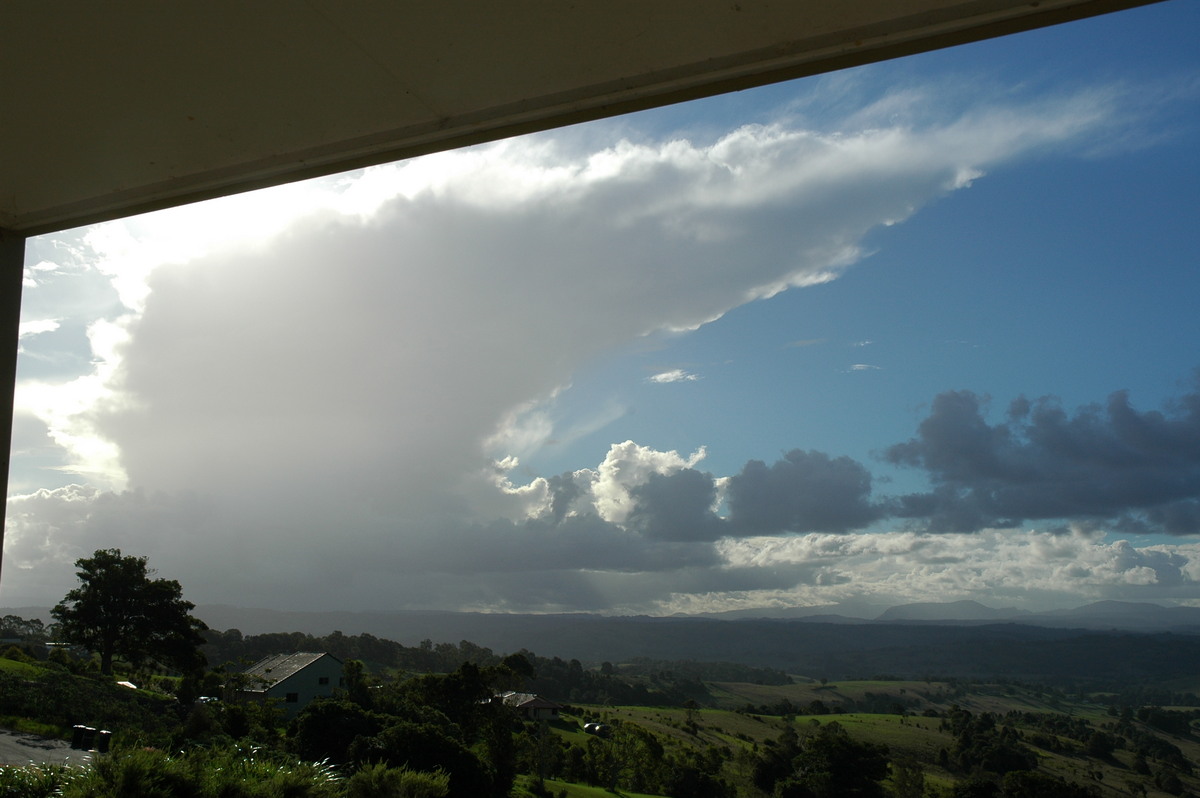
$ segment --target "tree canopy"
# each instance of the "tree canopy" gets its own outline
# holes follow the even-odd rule
[[[104,549],[75,562],[80,585],[71,591],[52,610],[61,638],[99,654],[102,673],[111,674],[114,657],[119,657],[137,667],[151,661],[182,671],[189,671],[205,664],[199,647],[204,641],[200,633],[207,626],[189,614],[195,605],[182,599],[181,585],[176,581],[152,577],[153,572],[147,568],[147,558],[121,554],[121,549]]]

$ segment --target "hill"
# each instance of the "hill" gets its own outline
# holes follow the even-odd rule
[[[636,660],[722,662],[833,679],[866,678],[883,674],[907,678],[934,676],[1019,679],[1075,688],[1123,690],[1133,686],[1173,685],[1194,677],[1194,662],[1200,661],[1200,636],[1190,624],[1200,609],[1105,601],[1072,610],[1021,616],[1019,622],[989,620],[989,616],[1004,612],[967,601],[944,605],[911,605],[886,611],[883,620],[844,623],[828,616],[801,618],[609,617],[584,614],[533,615],[433,612],[295,613],[203,605],[195,613],[216,630],[237,630],[245,636],[284,630],[310,635],[369,635],[410,645],[468,642],[503,653],[519,651],[548,652],[587,664]]]
[[[1194,663],[1200,660],[1200,636],[1044,627],[1013,623],[948,624],[927,622],[844,624],[794,619],[745,619],[728,621],[700,618],[605,617],[592,615],[520,615],[453,613],[361,613],[312,616],[285,614],[267,616],[284,628],[304,628],[352,633],[363,632],[417,646],[422,640],[445,641],[467,640],[499,652],[529,651],[548,652],[590,664],[646,659],[727,662],[831,679],[868,678],[879,674],[918,679],[929,675],[974,678],[1004,677],[1071,687],[1121,689],[1137,684],[1168,682],[1194,676]],[[215,629],[238,618],[232,611],[223,616],[204,609],[197,612]]]

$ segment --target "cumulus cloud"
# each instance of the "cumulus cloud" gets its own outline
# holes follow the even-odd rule
[[[718,490],[712,476],[686,467],[668,475],[651,473],[646,481],[630,491],[636,505],[628,518],[628,524],[651,539],[689,541],[715,540],[726,534],[725,524],[716,514]]]
[[[792,450],[770,467],[761,461],[749,461],[738,474],[729,478],[726,490],[729,526],[739,535],[818,531],[827,532],[842,532],[867,526],[881,516],[881,511],[871,503],[871,475],[865,467],[848,457],[832,458],[823,452]]]
[[[936,397],[915,438],[887,449],[886,457],[890,462],[920,468],[930,475],[933,491],[901,497],[897,514],[928,518],[935,530],[966,531],[997,525],[1016,525],[1025,521],[1065,518],[1122,519],[1145,530],[1192,535],[1200,531],[1200,395],[1188,392],[1162,411],[1137,411],[1124,391],[1113,393],[1104,404],[1087,405],[1069,414],[1054,397],[1014,400],[1005,420],[991,425],[985,418],[985,400],[970,391],[949,391]]]
[[[855,531],[880,517],[867,470],[851,459],[795,450],[771,467],[756,460],[727,480],[698,471],[705,450],[680,455],[627,441],[612,446],[600,464],[548,478],[518,474],[517,452],[549,444],[558,431],[544,406],[586,363],[648,335],[693,330],[750,301],[833,280],[865,255],[864,237],[878,226],[897,223],[1005,160],[1097,130],[1113,114],[1112,97],[1091,93],[1035,107],[979,108],[935,125],[870,125],[830,132],[779,125],[741,127],[711,143],[622,141],[588,153],[575,151],[550,134],[422,158],[349,176],[108,225],[68,239],[56,263],[95,262],[89,274],[107,279],[106,307],[87,328],[95,368],[72,381],[25,381],[22,413],[43,422],[75,471],[102,487],[62,487],[11,499],[5,588],[37,594],[44,566],[113,545],[147,554],[200,599],[319,608],[331,600],[358,606],[616,607],[666,592],[757,590],[846,583],[841,566],[740,567],[721,541],[752,535]],[[936,456],[916,448],[901,458],[939,474]],[[70,269],[31,270],[36,292]],[[623,590],[636,575],[653,572],[653,587]],[[1187,524],[1188,505],[1153,505]],[[680,369],[657,375],[663,382],[693,377]]]
[[[1006,529],[944,534],[899,531],[849,535],[821,533],[722,538],[718,541],[676,540],[605,522],[594,514],[436,529],[438,534],[412,538],[400,558],[378,539],[356,534],[353,545],[359,556],[350,561],[340,553],[349,545],[334,527],[327,536],[305,542],[327,561],[319,573],[280,555],[275,537],[228,534],[233,519],[212,499],[127,492],[117,494],[70,486],[10,499],[8,555],[6,595],[18,598],[43,590],[60,597],[74,580],[71,568],[53,567],[96,539],[148,555],[162,574],[185,580],[190,598],[205,603],[226,602],[234,594],[243,602],[273,606],[272,597],[294,589],[295,579],[305,579],[305,596],[289,596],[289,606],[316,610],[333,602],[371,601],[375,608],[401,607],[424,600],[431,606],[513,610],[710,611],[745,606],[788,606],[858,601],[879,604],[971,598],[996,606],[1063,606],[1101,598],[1164,601],[1190,599],[1200,584],[1200,543],[1136,547],[1124,538],[1107,543],[1104,534],[1086,525],[1046,532]],[[147,538],[139,528],[150,523],[161,533]],[[234,563],[254,563],[249,575]]]
[[[993,606],[1041,607],[1071,605],[1104,598],[1166,602],[1191,596],[1199,584],[1200,544],[1134,547],[1128,540],[1105,541],[1104,536],[1080,529],[1066,533],[987,528],[979,532],[942,534],[903,532],[856,535],[811,534],[791,537],[726,539],[717,547],[730,567],[793,570],[811,575],[809,582],[787,590],[763,590],[736,597],[765,607],[774,604],[821,604],[864,599],[882,603],[975,599]],[[681,595],[677,606],[690,601]],[[811,581],[817,575],[824,575],[824,581]]]

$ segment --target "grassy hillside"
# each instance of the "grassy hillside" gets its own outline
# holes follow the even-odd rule
[[[1200,779],[1191,771],[1200,761],[1200,739],[1191,732],[1185,711],[1169,716],[1186,727],[1182,733],[1172,733],[1138,718],[1139,713],[1155,721],[1153,712],[1119,711],[1085,697],[1067,697],[1056,691],[1020,685],[871,680],[821,684],[817,681],[771,686],[725,682],[709,685],[715,706],[692,710],[650,707],[576,707],[557,731],[578,741],[584,720],[636,724],[655,735],[668,753],[721,751],[724,761],[720,775],[743,795],[755,795],[746,770],[750,757],[773,746],[788,727],[803,736],[824,725],[836,723],[857,741],[886,746],[895,772],[896,762],[918,767],[931,794],[939,796],[973,775],[987,775],[973,757],[982,756],[963,742],[984,725],[995,728],[986,734],[1007,735],[1015,749],[1027,753],[1036,772],[1089,788],[1103,797],[1142,795],[1152,798],[1200,793]],[[857,707],[893,705],[896,711],[855,711]],[[806,714],[813,705],[824,708],[829,714]],[[964,723],[976,725],[962,735]]]
[[[471,758],[484,752],[519,777],[513,794],[589,798],[612,786],[622,795],[768,798],[798,773],[813,772],[812,751],[841,750],[899,797],[945,798],[972,778],[1010,784],[994,798],[1050,796],[1200,796],[1200,705],[1193,697],[1200,682],[1195,675],[1141,690],[1086,693],[1012,682],[947,679],[815,679],[722,666],[672,662],[620,662],[592,670],[579,663],[531,656],[523,663],[530,682],[567,691],[566,696],[543,690],[544,697],[573,703],[560,720],[547,725],[514,723],[506,718],[461,738]],[[110,678],[73,673],[62,664],[18,658],[0,660],[0,723],[64,736],[75,723],[113,729],[122,750],[151,745],[175,752],[186,740],[207,751],[203,729],[189,719],[192,736],[182,734],[185,709],[166,694],[118,687]],[[240,743],[268,744],[295,754],[331,729],[347,736],[336,745],[348,753],[360,736],[401,766],[415,739],[445,743],[428,725],[440,716],[446,729],[459,730],[488,703],[488,673],[516,680],[519,672],[491,664],[418,680],[394,671],[378,674],[377,689],[363,692],[362,707],[348,701],[329,710],[342,725],[314,721],[307,734],[275,732],[259,740],[247,717],[244,731],[233,734],[234,707],[204,706],[193,715],[226,712],[208,723]],[[415,650],[434,656],[464,653],[461,646]],[[461,701],[451,700],[471,684],[483,691]],[[605,723],[603,735],[585,732],[585,722]],[[711,679],[716,675],[765,680],[769,683]],[[308,763],[327,754],[301,754]],[[500,659],[480,648],[478,658]],[[581,696],[601,696],[594,704]],[[646,706],[659,700],[672,706]],[[1131,693],[1147,699],[1132,703]]]
[[[158,693],[118,686],[111,677],[74,674],[61,665],[44,661],[28,662],[0,657],[0,725],[69,740],[71,727],[77,724],[112,730],[117,740],[138,741],[147,744],[166,743],[181,721],[174,698]]]

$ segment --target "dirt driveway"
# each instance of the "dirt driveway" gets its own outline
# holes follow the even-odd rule
[[[90,760],[90,754],[86,751],[72,749],[66,741],[41,737],[36,735],[4,729],[0,729],[0,765],[10,765],[43,764],[53,763],[57,764],[70,763],[80,764]]]

